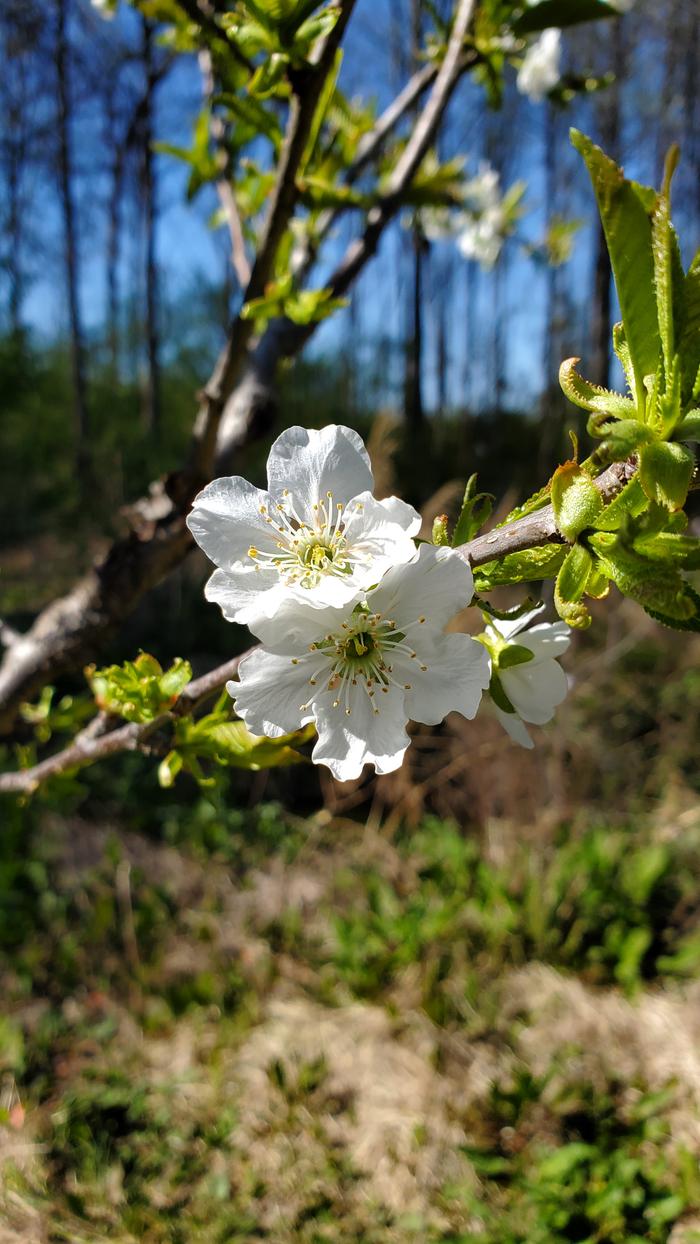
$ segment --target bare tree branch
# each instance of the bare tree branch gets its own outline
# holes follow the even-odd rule
[[[112,719],[101,713],[80,733],[69,747],[31,768],[0,775],[0,793],[31,793],[42,782],[49,778],[126,750],[146,750],[151,735],[178,717],[194,711],[236,675],[240,663],[252,648],[190,683],[170,710],[148,723],[125,725],[109,731],[107,727]],[[562,538],[556,528],[552,506],[548,506],[460,546],[457,551],[474,568],[513,553],[552,542],[561,542]],[[634,475],[637,466],[633,460],[614,464],[595,480],[605,502],[611,500]]]

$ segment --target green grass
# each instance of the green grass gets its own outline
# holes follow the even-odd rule
[[[244,812],[200,803],[184,814],[167,804],[156,832],[125,839],[25,808],[8,815],[0,844],[0,1092],[0,1217],[20,1233],[37,1213],[55,1241],[107,1239],[163,1244],[257,1240],[311,1244],[422,1242],[429,1244],[660,1244],[700,1206],[697,1158],[673,1132],[680,1088],[614,1072],[602,1058],[592,1079],[585,1048],[555,1043],[540,1066],[532,1063],[522,1038],[538,1021],[527,1005],[508,1003],[509,977],[537,961],[630,1007],[651,988],[670,998],[700,974],[693,905],[699,846],[694,830],[660,838],[653,829],[597,826],[581,834],[564,830],[538,853],[513,841],[498,864],[458,826],[432,818],[390,843],[351,829],[291,819],[275,804]],[[431,1087],[402,1141],[386,1141],[386,1160],[414,1192],[392,1203],[357,1145],[373,1099],[408,1057],[409,1078],[420,1064]],[[378,1058],[379,1072],[342,1070],[346,1025],[353,1026],[359,1069]],[[479,1090],[464,1094],[466,1068],[485,1055],[491,1071]],[[294,1004],[279,1037],[272,999]],[[10,1112],[17,1093],[25,1113],[18,1134]],[[11,1146],[27,1135],[32,1158]],[[392,1106],[401,1120],[403,1091],[398,1087]]]

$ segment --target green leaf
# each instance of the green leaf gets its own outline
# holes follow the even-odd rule
[[[700,394],[697,387],[700,374],[700,251],[698,251],[693,260],[683,282],[684,325],[679,347],[682,370],[682,392],[684,404],[697,400]]]
[[[576,1168],[584,1164],[588,1164],[593,1157],[597,1155],[598,1151],[594,1146],[583,1142],[572,1142],[562,1146],[543,1159],[539,1164],[537,1170],[538,1178],[544,1180],[564,1181],[572,1175]]]
[[[619,950],[619,956],[615,968],[615,975],[620,984],[629,988],[637,983],[639,979],[642,960],[651,943],[652,935],[650,928],[634,928],[626,935]]]
[[[673,629],[690,632],[700,633],[700,596],[689,584],[684,583],[680,592],[674,602],[674,613],[669,613],[662,603],[649,603],[641,602],[647,613],[658,622]]]
[[[92,666],[86,668],[85,673],[98,705],[102,710],[122,716],[129,721],[143,723],[151,720],[171,708],[193,676],[190,663],[178,657],[165,673],[156,659],[149,654],[141,652],[134,662],[127,661],[122,666],[114,665],[99,670]]]
[[[635,404],[631,399],[585,380],[576,370],[576,364],[581,360],[575,356],[562,362],[559,373],[560,385],[566,397],[575,405],[586,410],[599,413],[613,418],[628,419],[633,418],[636,412]]]
[[[650,615],[676,629],[693,630],[700,629],[698,610],[700,599],[685,581],[675,565],[646,557],[631,548],[616,534],[596,532],[587,539],[599,558],[603,568],[622,593],[639,603]]]
[[[589,550],[582,545],[576,544],[570,548],[561,567],[555,583],[554,602],[560,617],[572,627],[583,629],[590,625],[591,617],[582,600],[594,566],[594,560]]]
[[[652,215],[652,249],[658,321],[666,376],[670,375],[676,340],[676,321],[683,311],[682,290],[674,295],[674,286],[679,287],[684,278],[677,239],[671,223],[670,210],[670,190],[672,178],[679,159],[679,148],[674,145],[668,153],[665,166],[663,186]]]
[[[567,553],[567,545],[552,543],[521,552],[510,554],[496,561],[491,562],[475,570],[475,587],[478,592],[490,591],[496,587],[524,582],[555,578]]]
[[[305,149],[299,165],[298,174],[302,176],[313,155],[321,128],[333,96],[340,71],[343,57],[342,48],[337,48],[333,64],[326,77],[318,100]]]
[[[455,527],[452,540],[453,547],[457,547],[468,542],[475,537],[488,519],[492,511],[493,497],[489,494],[476,492],[477,477],[475,473],[469,479],[466,486],[459,518]]]
[[[646,425],[634,419],[608,420],[603,415],[592,415],[588,422],[587,429],[590,436],[602,438],[603,442],[596,454],[596,458],[608,461],[623,461],[654,437],[652,430]]]
[[[515,714],[516,710],[506,694],[497,672],[493,672],[489,684],[489,693],[496,706],[504,712],[508,714]]]
[[[682,508],[685,502],[695,468],[694,454],[684,446],[675,442],[654,442],[643,447],[640,453],[638,473],[644,492],[649,499],[665,506],[670,510],[677,510]]]
[[[642,413],[645,396],[644,377],[656,373],[660,351],[660,341],[655,292],[650,213],[657,201],[654,191],[626,179],[621,169],[584,135],[576,130],[571,130],[571,142],[585,160],[597,199],[613,270],[634,376],[634,394],[637,410]]]
[[[700,538],[662,531],[645,537],[641,537],[634,540],[634,549],[643,556],[665,562],[670,562],[681,567],[688,572],[700,569]]]
[[[674,436],[675,440],[696,442],[700,441],[700,410],[694,410],[689,412],[675,428]]]
[[[504,648],[499,654],[498,659],[498,669],[509,669],[529,662],[534,659],[534,654],[532,650],[516,643],[513,643]]]
[[[603,507],[603,500],[600,492],[588,474],[576,462],[568,462],[556,469],[551,482],[551,496],[557,528],[566,539],[572,542],[576,540],[582,531],[593,526],[596,518]]]
[[[619,530],[630,517],[635,517],[642,513],[648,506],[648,500],[644,493],[638,474],[635,474],[632,478],[624,487],[601,512],[596,521],[596,529],[600,531],[611,532]]]
[[[538,4],[528,6],[512,23],[512,30],[519,35],[538,32],[550,27],[564,27],[599,19],[613,17],[619,14],[612,6],[600,0],[541,0]]]

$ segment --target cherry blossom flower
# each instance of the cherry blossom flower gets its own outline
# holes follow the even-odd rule
[[[537,40],[528,48],[517,75],[517,89],[535,102],[540,101],[558,84],[561,76],[561,32],[556,26],[544,30]]]
[[[258,626],[264,645],[241,661],[238,681],[227,684],[237,712],[252,733],[275,738],[313,721],[319,734],[312,760],[328,766],[339,780],[357,779],[368,762],[382,775],[399,767],[410,741],[405,729],[408,719],[436,725],[453,709],[473,719],[490,676],[490,662],[484,647],[466,634],[444,634],[444,625],[473,598],[472,571],[454,550],[425,544],[413,563],[393,567],[361,602],[338,609],[313,610],[302,605]]]
[[[568,685],[566,675],[556,659],[566,651],[570,642],[570,630],[564,622],[540,623],[525,632],[534,618],[543,611],[542,605],[513,622],[491,619],[482,638],[492,657],[493,669],[490,691],[497,717],[512,739],[529,750],[534,744],[524,723],[545,724],[554,716],[554,710],[565,698]]]
[[[319,430],[290,427],[274,442],[267,462],[268,488],[266,492],[237,476],[214,480],[197,497],[186,522],[199,545],[218,568],[208,581],[204,595],[219,604],[226,620],[247,624],[255,630],[260,621],[272,617],[292,601],[320,609],[345,605],[378,582],[390,566],[407,563],[417,555],[414,540],[422,521],[414,508],[394,496],[380,501],[372,497],[373,478],[366,449],[357,433],[347,427],[331,425]]]

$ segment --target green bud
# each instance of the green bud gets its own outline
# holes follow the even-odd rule
[[[577,463],[570,461],[559,467],[553,476],[551,488],[551,495],[557,528],[564,537],[572,543],[577,539],[581,532],[593,525],[597,516],[603,508],[603,501],[601,495],[592,479]]]
[[[446,546],[450,543],[448,531],[448,517],[445,513],[435,517],[432,528],[432,541],[435,546]]]

